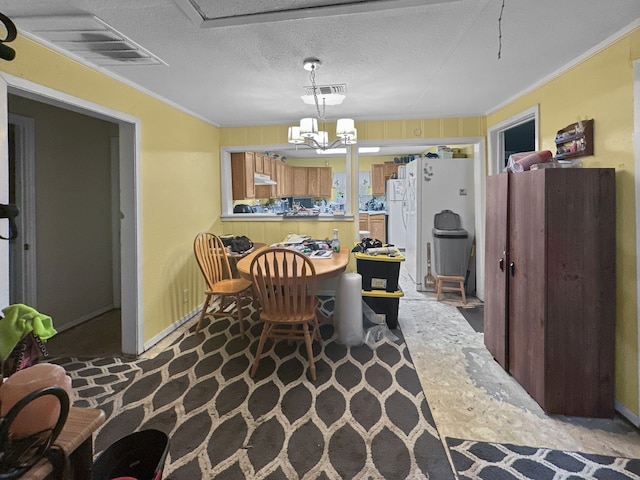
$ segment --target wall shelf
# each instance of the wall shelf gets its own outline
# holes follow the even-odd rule
[[[594,120],[592,119],[571,124],[557,132],[555,141],[557,149],[555,159],[562,160],[586,156],[593,155],[594,151],[593,138],[593,130]]]

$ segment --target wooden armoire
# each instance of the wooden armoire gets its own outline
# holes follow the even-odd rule
[[[595,417],[612,417],[614,413],[614,332],[616,312],[615,303],[615,171],[607,168],[552,168],[516,173],[503,173],[487,177],[486,202],[485,306],[484,333],[485,345],[502,367],[514,377],[547,413]]]

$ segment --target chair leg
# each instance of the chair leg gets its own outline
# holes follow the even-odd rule
[[[196,333],[199,333],[201,326],[202,321],[204,318],[206,314],[213,296],[212,294],[207,294],[206,299],[204,303],[203,308],[201,313],[197,324]]]
[[[242,306],[242,294],[240,293],[235,296],[237,315],[240,327],[241,336],[244,337],[245,333],[243,321]]]
[[[270,325],[264,322],[263,328],[255,356],[254,362],[249,376],[253,377],[257,370],[258,364],[267,338],[270,330]]]
[[[318,319],[316,315],[313,320],[314,329],[313,331],[313,335],[318,341],[322,346],[322,338],[320,332]]]
[[[312,347],[312,342],[311,335],[309,331],[309,327],[307,323],[303,324],[304,337],[307,353],[309,361],[309,368],[311,375],[312,380],[315,381],[316,379],[316,368],[314,363],[314,359]]]
[[[467,302],[466,297],[465,290],[464,281],[460,281],[459,283],[460,287],[460,291],[462,298],[463,303],[465,306]]]

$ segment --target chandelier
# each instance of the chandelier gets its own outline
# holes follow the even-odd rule
[[[346,118],[337,120],[336,131],[337,139],[329,144],[328,133],[325,128],[325,116],[326,98],[322,96],[322,102],[318,99],[319,88],[316,83],[315,78],[316,71],[321,65],[321,61],[316,58],[308,58],[303,61],[303,67],[310,72],[310,76],[313,99],[316,108],[317,118],[304,118],[300,120],[299,126],[293,126],[288,128],[288,142],[292,144],[302,145],[323,151],[334,148],[339,144],[346,145],[352,145],[357,143],[357,131],[354,125],[354,120]],[[319,130],[319,122],[321,123],[323,130]]]

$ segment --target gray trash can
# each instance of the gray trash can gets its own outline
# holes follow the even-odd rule
[[[456,276],[466,276],[468,262],[467,251],[467,241],[468,235],[467,231],[461,228],[460,219],[459,215],[450,210],[444,210],[434,216],[434,227],[432,231],[434,242],[434,249],[435,259],[434,264],[435,270],[438,275]]]

